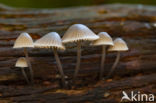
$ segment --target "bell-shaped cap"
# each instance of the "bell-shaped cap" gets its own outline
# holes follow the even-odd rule
[[[80,41],[81,40],[92,41],[98,39],[99,37],[92,31],[86,26],[82,24],[75,24],[69,27],[69,28],[65,33],[62,39],[63,43],[74,42]]]
[[[29,67],[28,66],[26,59],[23,57],[22,57],[18,59],[15,65],[15,67],[23,67],[21,68],[25,67]]]
[[[121,38],[116,38],[114,41],[114,45],[109,47],[108,51],[127,51],[128,49],[128,47],[125,41]]]
[[[35,41],[34,45],[36,46],[34,47],[45,48],[54,48],[58,49],[65,50],[65,48],[62,43],[62,41],[58,33],[56,32],[51,32],[47,34],[41,38],[36,41]]]
[[[20,35],[16,40],[14,44],[13,48],[17,48],[30,47],[34,47],[33,41],[31,37],[28,33],[24,32],[25,33],[21,33]]]
[[[100,38],[92,42],[91,45],[97,46],[98,45],[114,45],[113,41],[109,34],[106,32],[100,32],[98,35]]]

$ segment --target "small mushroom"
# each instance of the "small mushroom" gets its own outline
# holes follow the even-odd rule
[[[106,32],[100,32],[98,35],[100,38],[92,42],[91,45],[96,46],[102,46],[102,55],[101,59],[100,72],[99,71],[100,74],[99,79],[101,80],[103,76],[104,66],[105,59],[106,53],[106,49],[107,45],[114,45],[112,39],[108,33]]]
[[[16,40],[14,44],[13,48],[24,48],[24,52],[26,59],[27,62],[29,67],[31,77],[31,81],[33,84],[34,79],[32,67],[30,62],[28,53],[27,48],[33,48],[34,46],[33,41],[31,37],[28,33],[24,32],[20,34],[20,35]]]
[[[77,60],[74,76],[74,80],[75,80],[77,75],[80,68],[80,64],[81,52],[81,42],[84,41],[92,41],[98,39],[99,37],[92,31],[86,26],[82,24],[75,24],[71,26],[70,27],[65,33],[62,39],[63,43],[76,42],[77,44]]]
[[[62,43],[61,39],[58,33],[54,32],[51,32],[47,34],[41,38],[36,41],[35,41],[34,45],[36,46],[34,47],[43,48],[52,48],[53,50],[54,55],[57,63],[58,68],[60,73],[63,86],[65,87],[65,77],[62,67],[61,62],[58,55],[57,51],[58,49],[63,50],[65,50],[65,48]]]
[[[22,73],[27,83],[29,84],[29,80],[25,72],[24,68],[28,67],[28,65],[25,58],[23,57],[22,57],[18,59],[15,65],[15,67],[17,67],[21,68]]]
[[[114,46],[112,46],[107,50],[110,51],[117,51],[117,56],[115,61],[107,77],[105,78],[109,78],[115,69],[119,61],[120,57],[120,52],[123,51],[127,51],[128,49],[128,47],[125,41],[121,38],[116,38],[114,41]]]

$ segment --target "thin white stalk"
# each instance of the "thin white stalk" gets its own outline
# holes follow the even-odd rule
[[[79,40],[77,43],[77,61],[74,75],[74,80],[75,80],[78,74],[80,68],[81,56],[81,42]]]
[[[56,49],[53,49],[53,51],[56,61],[58,68],[58,69],[60,73],[63,87],[65,87],[66,86],[65,81],[65,76],[62,68],[61,61],[60,60]]]
[[[120,57],[120,51],[118,51],[117,54],[116,59],[111,69],[111,70],[106,78],[109,78],[111,76],[115,69],[119,61]]]
[[[25,72],[24,68],[21,68],[21,71],[27,83],[30,84],[29,80]]]
[[[29,67],[31,79],[31,83],[33,84],[34,82],[34,78],[32,66],[30,62],[29,57],[27,50],[27,48],[24,48],[24,52],[26,59],[27,62]]]
[[[103,78],[104,66],[105,59],[106,53],[106,46],[104,44],[102,47],[102,54],[100,55],[102,55],[101,59],[100,72],[99,70],[100,74],[99,79],[101,80]]]

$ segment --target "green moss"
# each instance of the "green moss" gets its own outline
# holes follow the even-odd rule
[[[135,4],[143,4],[152,5],[156,5],[156,0],[0,0],[0,4],[1,3],[11,6],[16,7],[31,8],[61,8],[65,7],[78,6],[96,5],[103,4],[116,3],[120,3]]]

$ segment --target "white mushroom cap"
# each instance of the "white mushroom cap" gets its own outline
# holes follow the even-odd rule
[[[70,27],[65,33],[62,39],[63,43],[74,42],[76,42],[82,40],[92,41],[98,39],[99,37],[92,31],[86,26],[82,24],[75,24],[71,26]]]
[[[116,38],[114,41],[114,46],[112,46],[107,50],[110,51],[127,51],[128,49],[128,47],[125,41],[121,38]]]
[[[17,48],[30,47],[34,47],[33,41],[31,37],[28,33],[24,32],[25,33],[21,33],[20,35],[16,40],[14,44],[13,48]]]
[[[23,57],[22,57],[18,59],[15,65],[15,67],[28,67],[28,65],[25,58]]]
[[[34,47],[45,48],[54,48],[58,49],[65,50],[65,48],[62,43],[62,41],[58,33],[56,32],[51,32],[47,34],[41,38],[36,41],[35,41],[34,45],[36,46]]]
[[[114,45],[113,41],[109,34],[106,32],[100,32],[98,35],[100,38],[92,42],[91,45],[97,46],[98,45]]]

